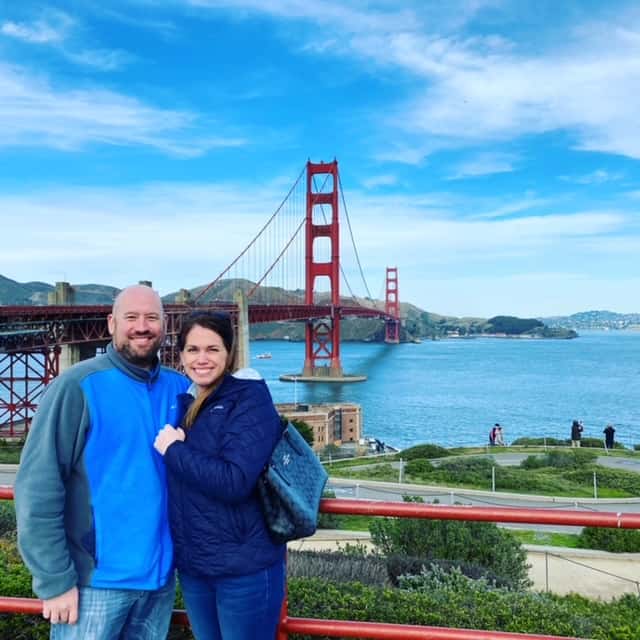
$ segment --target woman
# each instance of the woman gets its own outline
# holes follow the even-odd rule
[[[179,579],[193,632],[197,640],[274,640],[284,593],[285,576],[284,569],[285,545],[274,544],[269,537],[257,497],[256,482],[281,434],[280,420],[265,382],[251,368],[235,372],[234,329],[227,314],[198,312],[185,318],[178,339],[182,365],[192,382],[189,394],[179,398],[186,412],[179,429],[167,424],[158,434],[153,446],[164,456],[169,484],[169,512]]]

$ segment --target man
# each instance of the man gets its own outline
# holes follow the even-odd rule
[[[581,440],[583,429],[584,429],[582,421],[573,420],[571,428],[571,448],[579,448],[581,444]]]
[[[15,486],[19,550],[33,577],[33,590],[43,601],[43,616],[51,621],[51,638],[87,640],[119,639],[154,640],[166,638],[174,600],[173,549],[168,526],[165,472],[162,459],[153,448],[154,437],[165,423],[176,424],[176,396],[186,390],[189,380],[175,371],[160,366],[157,353],[165,335],[163,308],[158,294],[147,286],[135,285],[124,289],[117,297],[107,321],[112,340],[104,355],[79,363],[56,378],[46,390],[34,419],[23,452]]]

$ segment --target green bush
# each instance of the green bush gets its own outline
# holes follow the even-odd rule
[[[526,554],[520,543],[507,530],[499,529],[495,523],[454,521],[448,520],[379,518],[370,525],[371,538],[376,550],[385,556],[402,555],[417,557],[430,561],[434,559],[478,565],[493,573],[513,589],[525,588],[531,584],[528,575],[528,566],[526,562]]]
[[[594,527],[584,527],[582,531],[577,538],[578,546],[582,548],[597,549],[613,552],[624,553],[636,553],[640,552],[640,530],[606,528]]]
[[[5,536],[14,533],[16,530],[16,521],[14,505],[12,501],[0,501],[0,536]]]
[[[520,466],[526,469],[532,469],[548,467],[556,469],[571,469],[584,467],[593,464],[596,460],[598,455],[597,452],[578,449],[571,449],[569,450],[553,450],[544,454],[529,456],[521,462]]]
[[[403,449],[400,455],[403,460],[412,460],[420,458],[428,459],[435,458],[440,458],[450,456],[451,452],[447,449],[433,444],[424,444],[411,447],[407,449]]]
[[[636,596],[628,596],[609,602],[592,601],[578,596],[557,596],[545,593],[515,592],[502,589],[483,589],[473,581],[462,581],[453,589],[450,580],[440,587],[423,590],[408,590],[367,586],[357,582],[339,584],[320,579],[293,579],[288,582],[289,614],[298,617],[351,620],[434,626],[590,638],[597,640],[640,640],[640,599]],[[297,636],[306,639],[310,636]]]
[[[405,469],[406,474],[419,478],[429,475],[435,468],[433,464],[429,460],[422,458],[410,459],[405,466],[404,471]]]
[[[509,582],[496,575],[491,569],[467,562],[440,560],[442,559],[432,559],[428,560],[423,557],[414,557],[403,555],[392,555],[387,557],[387,569],[390,581],[393,586],[399,586],[401,577],[405,576],[420,575],[428,568],[435,568],[444,573],[448,573],[455,570],[472,580],[484,580],[491,585],[501,587],[509,587]]]
[[[601,451],[604,447],[604,441],[602,438],[584,437],[581,440],[581,447],[601,449]]]
[[[577,484],[589,485],[593,485],[593,474],[595,470],[598,487],[620,491],[632,496],[636,496],[640,495],[640,475],[636,472],[607,468],[598,466],[572,470],[563,473],[563,477],[568,480]]]
[[[516,445],[519,446],[558,446],[566,446],[570,444],[570,440],[565,439],[533,437],[522,437],[512,441],[512,446]]]

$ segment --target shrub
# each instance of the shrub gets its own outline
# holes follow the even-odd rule
[[[564,472],[563,477],[572,482],[587,485],[593,485],[593,477],[594,469],[596,472],[597,483],[600,488],[612,489],[620,491],[632,496],[636,496],[640,495],[640,475],[636,472],[607,468],[606,467],[589,467],[582,469],[576,469]]]
[[[570,450],[554,450],[544,454],[530,455],[520,463],[520,467],[531,470],[544,468],[561,469],[572,469],[591,464],[596,460],[597,456],[596,452],[579,449],[572,449]]]
[[[426,459],[446,457],[451,455],[451,453],[448,449],[432,444],[422,444],[407,449],[403,449],[400,455],[403,460],[412,460],[422,458]]]
[[[589,527],[584,527],[582,531],[577,538],[577,545],[582,548],[598,549],[611,552],[634,553],[640,552],[640,530],[620,529]]]
[[[366,585],[379,586],[390,585],[385,559],[372,555],[360,555],[353,553],[346,553],[326,551],[289,551],[287,558],[287,578],[313,578],[318,577],[340,583],[342,582],[359,581]]]
[[[604,448],[604,442],[602,438],[584,437],[581,440],[581,447],[593,448],[602,449]]]
[[[564,439],[535,437],[536,438],[526,437],[522,437],[512,441],[512,446],[516,445],[521,446],[545,446],[543,445],[552,446],[567,446],[570,442],[570,440]]]
[[[0,536],[5,536],[8,534],[13,534],[16,530],[16,521],[14,505],[12,501],[2,501],[0,504]]]
[[[370,526],[371,538],[376,549],[385,556],[404,555],[424,558],[429,561],[435,559],[474,564],[491,571],[512,588],[517,589],[529,586],[528,569],[526,562],[526,554],[520,543],[508,531],[498,528],[496,524],[483,522],[465,522],[444,520],[377,518]]]
[[[314,433],[312,428],[309,424],[302,420],[295,418],[290,420],[291,423],[310,446],[313,446],[314,440]]]
[[[409,475],[413,476],[420,477],[426,476],[432,472],[435,468],[432,463],[428,460],[423,458],[419,458],[408,461],[405,467],[405,472]]]
[[[321,579],[293,579],[288,583],[289,611],[290,616],[302,617],[381,622],[525,633],[590,638],[597,640],[640,640],[640,629],[635,621],[640,620],[640,598],[631,595],[609,602],[599,602],[573,595],[564,597],[543,593],[516,592],[498,589],[483,589],[472,581],[457,580],[456,589],[450,588],[455,579],[444,578],[444,586],[426,590],[406,590],[368,586],[355,582],[337,584]]]
[[[498,576],[491,570],[475,564],[457,561],[458,562],[436,559],[429,559],[422,557],[414,557],[402,555],[392,555],[387,558],[387,568],[389,579],[392,585],[398,587],[402,576],[421,575],[429,567],[437,567],[441,572],[448,573],[455,569],[460,571],[463,575],[473,580],[484,580],[491,585],[501,587],[508,587],[509,583]]]
[[[539,469],[548,466],[548,462],[546,456],[542,455],[530,455],[520,463],[520,467],[528,470]]]

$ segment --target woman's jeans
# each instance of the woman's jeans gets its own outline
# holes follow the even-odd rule
[[[196,640],[274,640],[285,590],[285,569],[284,562],[279,562],[271,567],[248,575],[216,578],[204,578],[191,576],[182,572],[178,574],[190,623]]]
[[[79,586],[79,618],[77,623],[73,625],[61,623],[51,625],[50,638],[56,640],[165,640],[168,631],[175,598],[175,579],[172,575],[167,584],[159,590],[153,591],[102,589]]]

